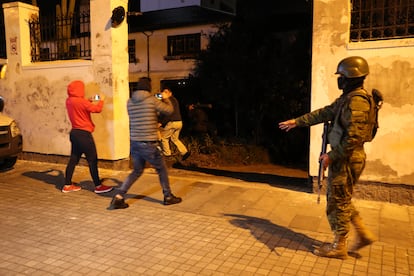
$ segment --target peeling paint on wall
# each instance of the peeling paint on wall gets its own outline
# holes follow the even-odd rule
[[[385,66],[377,63],[370,66],[371,70],[370,79],[375,81],[374,87],[378,88],[384,95],[386,103],[396,107],[402,107],[408,104],[414,104],[414,93],[409,92],[414,90],[414,64],[408,61],[406,61],[404,57],[394,57],[393,60],[397,58],[397,60],[393,61],[390,67]]]
[[[126,102],[129,94],[128,83],[128,53],[123,51],[112,51],[113,35],[110,29],[104,29],[107,24],[107,18],[104,14],[110,14],[112,1],[107,0],[103,1],[91,1],[90,5],[91,19],[91,45],[94,56],[92,61],[78,60],[32,63],[29,56],[21,53],[8,59],[9,70],[6,78],[0,81],[0,92],[6,99],[6,110],[18,122],[22,132],[24,143],[23,150],[28,152],[63,155],[70,155],[70,148],[69,133],[72,128],[68,118],[65,104],[67,96],[67,86],[69,82],[77,79],[85,81],[85,90],[86,98],[102,91],[106,96],[103,113],[91,115],[99,133],[94,133],[99,158],[110,160],[119,160],[129,157],[128,116],[126,110]],[[27,22],[34,12],[24,12],[32,6],[25,3],[25,5],[16,5],[9,9],[5,19],[12,28],[6,29],[6,36],[17,36],[20,52],[30,53],[30,33],[23,30],[28,30]],[[121,91],[115,96],[112,85],[112,75],[113,71],[124,78],[123,86],[117,88]],[[121,37],[127,37],[127,25],[116,29],[117,34]],[[116,42],[123,48],[127,48],[127,39]],[[96,38],[100,40],[98,44],[109,49],[104,50],[97,48]],[[20,24],[24,24],[24,29]]]
[[[404,39],[376,42],[361,42],[353,44],[349,42],[350,1],[341,0],[321,1],[314,1],[314,23],[312,61],[312,108],[324,106],[328,97],[331,101],[339,96],[336,86],[336,78],[332,77],[332,72],[336,67],[338,62],[345,57],[358,55],[366,58],[370,66],[370,72],[365,83],[365,89],[377,88],[384,94],[384,103],[379,115],[379,129],[376,138],[370,143],[364,144],[367,155],[366,168],[360,179],[395,184],[403,184],[414,185],[414,167],[411,162],[414,155],[414,127],[412,123],[414,119],[414,41],[408,39]],[[319,155],[320,149],[320,132],[311,129],[311,139],[310,156],[315,157]],[[317,166],[309,162],[311,176],[317,175]]]
[[[16,82],[13,97],[16,101],[16,107],[13,113],[14,117],[18,119],[23,127],[22,131],[24,139],[24,150],[46,153],[54,151],[56,141],[62,140],[67,140],[67,135],[70,130],[70,125],[67,118],[65,106],[66,94],[66,85],[63,81],[51,82],[43,76],[37,76],[32,78],[22,79]],[[66,150],[60,150],[60,153],[68,151]]]

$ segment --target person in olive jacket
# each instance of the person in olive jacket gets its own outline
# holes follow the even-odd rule
[[[366,229],[357,210],[351,201],[354,188],[365,166],[366,155],[364,149],[364,143],[370,141],[371,134],[373,127],[373,121],[370,102],[368,92],[363,87],[364,81],[369,72],[368,62],[362,57],[354,56],[343,59],[338,65],[337,72],[338,76],[338,88],[343,91],[342,95],[329,105],[299,117],[279,123],[279,128],[288,131],[292,128],[310,126],[325,122],[330,122],[331,126],[328,132],[328,140],[332,150],[319,156],[324,168],[329,167],[327,183],[327,203],[326,212],[329,223],[334,235],[334,241],[315,248],[314,252],[317,256],[346,259],[348,251],[346,242],[350,228],[350,222],[354,225],[356,232],[356,242],[349,251],[356,252],[360,249],[374,242],[375,238],[373,234]]]

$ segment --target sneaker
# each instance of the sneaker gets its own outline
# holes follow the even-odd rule
[[[129,207],[129,206],[126,202],[125,204],[124,198],[118,198],[115,196],[114,196],[110,204],[109,210],[110,209],[124,209]]]
[[[81,187],[79,186],[77,186],[72,183],[73,184],[68,185],[64,185],[62,189],[62,192],[65,193],[73,192],[81,190]]]
[[[183,201],[182,200],[180,197],[173,196],[175,195],[171,194],[170,196],[166,197],[164,197],[164,205],[168,205],[177,204]]]
[[[106,186],[102,184],[100,186],[96,186],[95,189],[95,191],[94,192],[98,194],[103,193],[105,193],[110,191],[114,188],[110,186]]]
[[[182,161],[184,161],[189,158],[190,154],[191,155],[189,151],[185,153],[182,158]]]

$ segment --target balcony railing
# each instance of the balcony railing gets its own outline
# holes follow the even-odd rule
[[[49,17],[33,18],[29,21],[30,35],[31,62],[60,60],[81,59],[91,59],[90,30],[90,16],[89,12],[84,12],[79,14],[74,14],[62,17]]]

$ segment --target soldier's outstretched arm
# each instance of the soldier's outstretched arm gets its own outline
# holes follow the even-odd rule
[[[291,129],[295,128],[297,125],[296,126],[296,121],[295,119],[292,119],[282,122],[279,123],[279,127],[281,130],[285,130],[286,132],[290,130]]]

